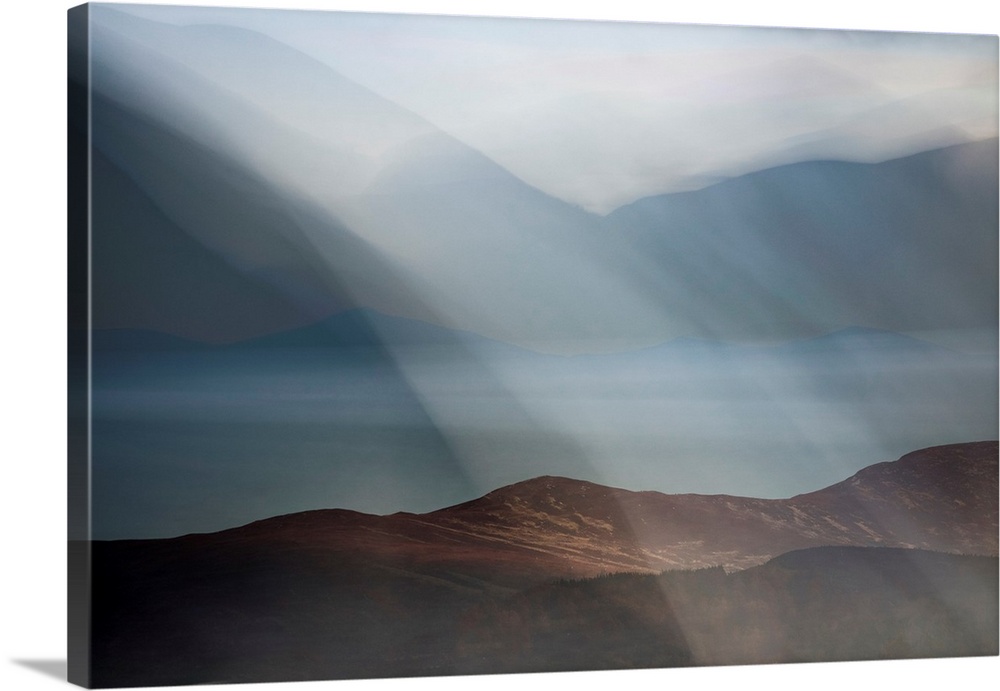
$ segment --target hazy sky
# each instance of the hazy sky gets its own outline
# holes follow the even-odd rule
[[[410,110],[497,161],[525,181],[561,199],[600,213],[651,194],[702,187],[721,178],[793,161],[825,158],[876,161],[953,143],[996,136],[996,37],[863,32],[847,32],[389,15],[141,6],[123,7],[136,15],[176,24],[220,22],[260,31],[303,51]]]

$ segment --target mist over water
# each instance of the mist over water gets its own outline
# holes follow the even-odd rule
[[[268,516],[316,508],[342,507],[374,513],[423,512],[465,501],[503,485],[543,474],[563,475],[631,489],[780,498],[815,490],[847,478],[859,469],[929,445],[996,437],[996,364],[994,356],[960,353],[898,336],[859,334],[770,347],[679,342],[644,351],[588,357],[548,356],[492,343],[478,347],[406,346],[386,351],[322,349],[221,349],[214,352],[136,353],[97,364],[94,401],[95,531],[102,538],[165,536],[222,529]]]

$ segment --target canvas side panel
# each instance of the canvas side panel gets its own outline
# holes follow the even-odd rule
[[[89,219],[90,215],[89,184],[89,13],[87,4],[68,10],[68,225],[67,229],[68,383],[68,681],[89,688],[91,620],[90,505],[89,344]]]

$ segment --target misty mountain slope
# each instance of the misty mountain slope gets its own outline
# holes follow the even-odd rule
[[[307,241],[358,306],[422,320],[549,352],[572,353],[635,349],[684,335],[720,338],[797,338],[855,325],[898,330],[992,326],[995,322],[996,242],[995,141],[942,149],[879,164],[809,162],[748,174],[699,191],[640,200],[601,219],[543,193],[420,118],[301,53],[254,32],[222,27],[171,27],[109,11],[96,13],[95,86],[98,92],[160,127],[167,126],[269,184],[294,209],[307,200],[320,220],[307,224]],[[223,227],[197,204],[181,209],[174,200],[169,215],[186,214],[185,228],[233,262],[247,259],[238,227]],[[111,152],[104,140],[105,153],[163,206],[172,184],[153,175],[152,160],[125,160],[134,153],[122,146]],[[380,264],[343,260],[345,235],[326,226],[345,228],[379,257]],[[278,236],[289,233],[279,222],[259,231]],[[392,289],[368,277],[388,273]],[[322,317],[340,309],[335,299]]]
[[[525,328],[538,331],[539,340],[564,336],[566,325],[588,323],[579,306],[588,304],[622,329],[631,317],[649,340],[657,333],[643,324],[657,316],[637,303],[614,270],[608,272],[584,249],[587,226],[592,232],[596,218],[529,187],[492,162],[405,111],[278,42],[250,32],[212,27],[180,29],[146,22],[112,12],[97,14],[94,90],[158,128],[169,128],[251,175],[263,177],[293,209],[307,200],[327,218],[341,219],[386,260],[382,270],[339,259],[344,252],[342,236],[317,227],[307,234],[316,254],[332,264],[333,279],[343,281],[361,305],[511,340],[526,340]],[[110,125],[96,128],[96,142],[173,215],[186,218],[185,229],[231,260],[245,260],[247,253],[240,224],[224,224],[196,202],[183,207],[169,181],[162,178],[156,158],[136,161],[144,140],[110,142]],[[408,194],[406,187],[447,178],[455,160],[461,161],[457,187],[424,185],[418,195]],[[364,277],[386,274],[406,283],[406,290],[388,291]],[[361,169],[375,171],[377,179],[365,195],[356,194],[368,173],[354,174]],[[257,232],[279,237],[290,233],[279,221]],[[282,69],[266,66],[270,55]],[[285,72],[304,75],[287,80]],[[519,280],[509,281],[515,268]]]
[[[92,250],[94,279],[93,310],[96,327],[104,329],[121,326],[154,328],[159,333],[189,334],[196,337],[210,337],[209,325],[218,328],[218,335],[242,334],[254,322],[287,328],[312,320],[313,314],[302,314],[299,306],[261,272],[241,271],[178,227],[129,177],[105,158],[99,149],[92,154],[94,227]],[[225,196],[220,185],[204,187],[217,206]],[[299,273],[296,280],[316,290],[319,277]]]
[[[697,191],[646,198],[614,211],[606,219],[609,228],[621,234],[647,260],[638,265],[654,290],[664,269],[696,283],[712,275],[713,289],[732,298],[728,312],[717,304],[707,304],[706,322],[735,325],[748,318],[761,322],[779,336],[796,323],[805,328],[810,320],[845,326],[867,326],[902,331],[930,328],[984,327],[995,324],[997,267],[996,139],[940,149],[876,164],[825,161],[792,164],[741,176]]]
[[[211,134],[216,141],[245,156],[246,162],[304,188],[319,199],[359,191],[378,168],[377,159],[383,149],[436,130],[431,124],[343,76],[301,52],[260,33],[231,26],[211,24],[174,25],[140,18],[111,7],[98,7],[93,14],[98,59],[113,63],[115,91],[123,98],[148,105],[157,91],[170,94],[169,102],[190,136]],[[147,88],[128,93],[120,88],[142,73],[155,84],[155,91]],[[127,68],[120,64],[123,56],[130,61]]]
[[[276,49],[282,65],[289,59],[276,42],[246,32],[208,29],[209,38],[189,40],[191,32],[150,23],[102,8],[94,22],[93,81],[94,92],[93,127],[94,145],[132,184],[102,198],[110,206],[105,215],[117,227],[130,223],[129,233],[144,234],[144,226],[164,227],[141,216],[120,213],[124,208],[155,207],[154,215],[166,216],[179,234],[201,244],[224,264],[271,286],[290,306],[287,316],[269,312],[265,302],[254,316],[212,308],[208,319],[192,315],[179,334],[210,341],[235,340],[300,326],[356,304],[356,296],[392,303],[386,294],[408,294],[393,281],[394,271],[316,200],[317,191],[303,184],[303,179],[343,194],[343,170],[359,170],[357,155],[337,142],[321,141],[262,109],[243,90],[217,84],[204,74],[220,64],[240,64],[230,58],[241,51],[256,66]],[[144,320],[136,320],[133,312],[112,304],[101,315],[114,315],[114,326],[140,327],[178,333],[176,323],[155,323],[157,310],[147,306]],[[170,287],[156,288],[162,293],[188,294],[201,279],[198,262],[193,260],[191,271],[177,270]],[[380,101],[328,70],[318,68],[343,98],[327,96],[332,104],[359,93],[361,102]],[[155,302],[156,296],[146,296],[142,273],[135,272],[131,282],[115,284],[136,303]],[[292,50],[296,65],[315,77],[316,66]],[[339,124],[350,133],[365,117],[356,115]],[[260,79],[256,92],[280,78]],[[169,308],[184,310],[184,302]]]
[[[95,258],[101,270],[95,311],[96,327],[146,328],[207,341],[230,341],[300,326],[357,304],[359,293],[368,298],[407,292],[393,279],[395,272],[362,240],[349,232],[338,220],[310,202],[290,194],[278,184],[151,117],[136,112],[96,93],[93,100],[95,143],[95,213],[100,221],[95,233]]]
[[[629,255],[601,230],[598,218],[527,185],[488,158],[442,133],[433,133],[391,148],[381,158],[383,168],[364,192],[336,202],[339,215],[353,229],[394,260],[418,297],[438,311],[429,318],[407,306],[389,311],[546,352],[572,352],[588,348],[601,351],[661,341],[671,317],[660,310],[656,300],[635,291],[628,276]]]
[[[544,316],[549,323],[524,322],[531,332],[555,336],[579,316],[573,294],[592,311],[579,337],[614,343],[612,333],[633,346],[674,336],[704,334],[719,338],[795,338],[825,330],[823,325],[880,327],[899,331],[934,328],[985,328],[993,323],[997,304],[989,288],[996,282],[995,194],[996,141],[989,141],[934,151],[876,165],[853,163],[805,163],[754,173],[695,192],[645,199],[608,215],[596,230],[594,219],[501,174],[460,147],[409,146],[390,179],[379,178],[346,217],[386,248],[385,234],[408,229],[422,240],[418,249],[407,247],[405,261],[444,302],[456,299],[444,286],[448,275],[419,270],[423,264],[445,256],[448,265],[490,259],[468,276],[481,285],[517,265],[518,290],[529,285],[535,265],[550,272],[535,294],[546,306],[509,303],[511,311]],[[457,324],[507,341],[519,339],[478,324],[486,319],[463,313]],[[488,314],[503,325],[515,319],[499,299]],[[579,253],[550,259],[538,252],[552,246]],[[589,299],[592,284],[609,290],[607,298]],[[530,240],[513,242],[512,228]],[[518,293],[499,293],[519,301]],[[609,298],[619,308],[606,310]]]
[[[542,333],[554,323],[557,336],[562,312],[570,313],[571,324],[585,323],[589,315],[578,314],[580,303],[589,304],[613,323],[602,325],[602,332],[640,326],[651,340],[656,335],[640,322],[657,318],[656,312],[634,310],[634,300],[616,274],[604,272],[601,260],[582,256],[593,251],[594,217],[527,186],[491,161],[400,108],[277,41],[239,29],[212,26],[166,27],[111,12],[104,22],[143,41],[173,62],[180,63],[257,107],[268,108],[269,115],[325,142],[335,142],[337,151],[366,152],[377,172],[363,194],[344,199],[353,185],[338,185],[330,167],[357,170],[358,162],[327,162],[315,171],[328,184],[327,190],[303,181],[315,198],[415,274],[410,286],[445,313],[437,316],[416,304],[379,302],[393,311],[449,322],[496,337],[511,335],[496,329],[499,321],[507,332],[521,321]],[[294,159],[306,170],[318,167],[307,153]],[[280,166],[290,153],[275,152],[278,174],[288,175]],[[433,252],[434,266],[418,265],[425,252]],[[471,281],[486,285],[487,290],[464,290]],[[518,286],[510,284],[510,269],[516,268]]]

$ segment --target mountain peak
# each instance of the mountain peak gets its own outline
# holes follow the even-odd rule
[[[524,504],[563,507],[576,504],[582,501],[605,498],[610,494],[624,491],[587,481],[560,476],[544,475],[501,487],[488,493],[479,499],[464,503],[455,508],[486,504]]]
[[[979,482],[980,476],[991,472],[995,478],[991,485],[996,485],[998,441],[979,441],[930,447],[905,454],[896,461],[879,463],[866,467],[848,479],[819,492],[829,491],[843,486],[864,487],[868,493],[878,491],[898,493],[900,487],[929,496],[951,489],[958,491],[960,485]]]

